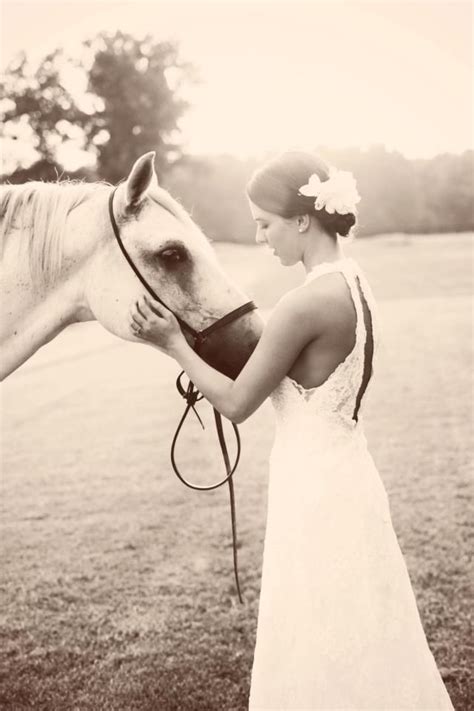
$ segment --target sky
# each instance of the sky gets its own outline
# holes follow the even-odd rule
[[[4,68],[18,50],[26,50],[34,59],[59,46],[75,54],[81,41],[103,30],[121,29],[140,37],[149,32],[158,40],[177,39],[182,57],[197,67],[201,82],[188,94],[193,106],[181,123],[186,149],[192,153],[227,153],[244,156],[291,148],[313,148],[319,145],[337,148],[383,144],[410,157],[429,157],[441,152],[460,152],[473,146],[472,37],[472,6],[470,2],[431,0],[410,1],[300,0],[216,0],[208,2],[186,0],[117,2],[113,0],[63,0],[56,2],[37,0],[3,0],[1,61]]]

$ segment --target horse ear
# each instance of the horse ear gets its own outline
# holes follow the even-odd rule
[[[145,196],[146,192],[152,184],[158,185],[158,182],[154,166],[155,152],[151,151],[138,158],[131,170],[126,182],[126,199],[127,207],[134,207],[138,205]]]

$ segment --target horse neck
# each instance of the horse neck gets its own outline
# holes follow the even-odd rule
[[[52,279],[41,280],[35,279],[25,261],[18,258],[18,252],[28,235],[15,234],[9,236],[4,249],[1,276],[2,296],[0,334],[0,342],[2,350],[2,361],[0,369],[0,379],[6,377],[35,353],[39,348],[53,339],[67,326],[78,321],[93,320],[94,316],[83,302],[83,265],[91,249],[91,244],[84,240],[84,254],[76,247],[73,253],[63,260],[60,268]],[[64,243],[67,248],[68,242],[66,238]]]

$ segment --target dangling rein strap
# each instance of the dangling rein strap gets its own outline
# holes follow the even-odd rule
[[[226,477],[213,485],[195,485],[184,478],[177,465],[175,453],[179,435],[190,410],[192,409],[204,430],[202,421],[194,405],[204,397],[196,388],[190,380],[186,389],[182,385],[181,381],[184,371],[177,377],[176,385],[179,393],[186,401],[186,407],[173,438],[171,448],[171,462],[175,473],[182,483],[193,490],[202,491],[208,491],[216,489],[227,483],[229,491],[231,518],[234,575],[239,602],[243,603],[239,579],[238,566],[238,547],[236,523],[235,494],[234,495],[233,475],[240,460],[241,444],[239,432],[235,423],[231,423],[235,434],[237,449],[235,461],[231,466],[222,424],[222,415],[213,407],[216,429],[226,471]]]
[[[229,489],[233,547],[233,556],[234,574],[239,601],[243,603],[239,581],[237,553],[238,544],[237,539],[235,501],[233,481],[233,475],[239,462],[241,450],[241,443],[238,429],[235,423],[231,423],[236,437],[237,449],[236,457],[233,465],[231,466],[223,429],[221,415],[214,407],[214,416],[217,433],[226,471],[226,477],[216,484],[205,486],[195,485],[186,480],[178,469],[175,457],[175,450],[179,434],[189,411],[193,410],[203,428],[205,428],[194,405],[204,397],[196,388],[190,380],[186,389],[180,381],[185,371],[181,371],[177,379],[176,384],[179,393],[187,401],[185,411],[179,423],[172,442],[170,455],[174,472],[183,484],[194,490],[205,491],[217,489],[227,482]],[[241,316],[257,308],[253,301],[249,301],[218,320],[199,333],[184,321],[174,314],[182,329],[192,336],[194,340],[194,349],[198,355],[202,345],[209,335],[232,322]],[[115,237],[123,255],[132,270],[143,286],[153,298],[167,308],[167,306],[158,296],[142,275],[128,253],[123,243],[113,210],[113,199],[117,188],[113,188],[109,196],[108,206],[110,220]]]

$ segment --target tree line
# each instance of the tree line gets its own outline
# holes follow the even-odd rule
[[[183,203],[210,238],[225,241],[251,241],[254,231],[246,203],[245,186],[257,164],[255,159],[241,159],[232,155],[190,156],[183,151],[179,122],[189,106],[185,98],[187,88],[199,81],[195,67],[181,59],[177,45],[172,42],[157,42],[150,36],[138,39],[124,32],[102,33],[83,43],[80,57],[68,57],[59,49],[49,54],[32,68],[25,53],[20,55],[9,65],[0,82],[2,126],[0,135],[3,157],[2,182],[20,183],[29,180],[54,180],[68,178],[117,182],[126,176],[134,160],[148,150],[156,150],[156,168],[162,184]],[[352,148],[336,150],[317,145],[314,149],[336,167],[354,172],[362,199],[359,207],[358,234],[458,232],[474,230],[473,192],[474,152],[470,149],[459,155],[442,153],[428,160],[409,160],[399,152],[377,145],[366,149]],[[70,148],[89,160],[74,171],[66,170],[60,161]],[[30,149],[26,156],[18,149],[26,144]]]

